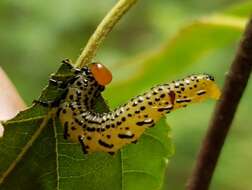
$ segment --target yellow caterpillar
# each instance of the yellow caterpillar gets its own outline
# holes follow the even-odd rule
[[[192,75],[180,80],[175,81],[167,84],[158,85],[141,95],[131,99],[129,102],[108,113],[98,113],[94,111],[94,105],[97,98],[104,89],[104,87],[110,80],[106,68],[101,65],[93,64],[93,67],[85,67],[81,70],[75,69],[75,77],[67,83],[65,97],[61,99],[57,114],[64,129],[64,137],[74,142],[78,142],[81,144],[84,154],[99,151],[107,152],[113,154],[125,145],[131,143],[136,143],[145,130],[152,127],[166,114],[176,109],[184,107],[191,103],[200,102],[209,98],[218,99],[220,95],[220,91],[214,81],[213,77],[207,74]],[[64,64],[69,64],[65,60]]]

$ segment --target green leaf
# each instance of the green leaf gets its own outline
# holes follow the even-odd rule
[[[83,155],[80,145],[71,143],[63,139],[63,130],[58,121],[50,119],[49,109],[36,104],[35,105],[17,115],[15,118],[4,123],[5,129],[4,138],[0,139],[0,175],[0,189],[15,189],[17,186],[20,189],[73,189],[106,190],[111,188],[128,190],[135,189],[144,189],[149,190],[162,188],[164,173],[168,162],[168,158],[172,155],[173,151],[171,140],[169,136],[169,128],[164,119],[160,121],[154,129],[147,130],[136,145],[128,145],[120,151],[113,157],[105,153],[96,153],[88,155]],[[58,98],[63,93],[50,83],[43,91],[39,101],[51,101]],[[51,77],[63,81],[72,76],[70,68],[63,64],[57,72]],[[100,111],[104,110],[108,110],[101,96],[97,107]]]
[[[139,189],[148,189],[146,190],[160,189],[163,182],[163,176],[166,166],[168,157],[170,157],[173,149],[170,141],[167,135],[169,130],[163,119],[156,128],[158,130],[148,130],[140,139],[139,143],[130,145],[124,148],[114,156],[102,153],[92,154],[84,157],[82,153],[81,154],[79,145],[74,145],[67,143],[62,137],[62,129],[57,125],[58,143],[59,178],[59,185],[60,189],[82,189],[80,188],[95,190],[108,189],[124,189],[128,190]]]
[[[49,120],[46,126],[48,110],[49,109],[36,105],[21,113],[16,117],[5,124],[5,135],[0,140],[0,189],[64,189],[87,189],[92,190],[121,189],[128,190],[135,189],[139,190],[144,189],[160,189],[163,183],[164,171],[166,167],[168,159],[173,154],[173,149],[169,135],[169,130],[163,119],[155,128],[147,130],[136,145],[129,145],[124,148],[114,156],[112,156],[102,153],[97,153],[89,155],[83,155],[79,144],[73,144],[63,139],[62,130],[57,121]],[[108,88],[105,94],[110,99],[113,106],[124,101],[133,95],[154,84],[178,77],[187,68],[194,64],[211,50],[225,47],[236,42],[240,35],[246,20],[246,15],[249,9],[244,5],[243,8],[231,9],[226,11],[225,15],[215,15],[201,19],[186,26],[180,31],[167,43],[161,48],[150,54],[139,56],[129,61],[115,70],[115,77],[118,76],[124,81],[117,80],[112,87]],[[53,100],[61,94],[54,86],[50,85],[43,91],[40,101]],[[53,77],[59,78],[65,80],[73,74],[63,65]],[[99,109],[107,109],[103,100],[101,97]],[[130,73],[131,79],[121,72]],[[136,74],[131,74],[133,67]],[[119,91],[124,96],[118,96]]]

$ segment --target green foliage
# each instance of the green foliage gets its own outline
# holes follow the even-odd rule
[[[209,9],[203,9],[205,2],[200,4],[200,9],[184,7],[179,5],[172,4],[175,8],[180,10],[184,14],[167,12],[165,1],[157,1],[158,9],[150,8],[137,8],[137,14],[133,12],[129,22],[124,25],[120,25],[107,41],[105,47],[98,56],[106,64],[112,62],[110,66],[114,75],[114,81],[105,91],[104,96],[112,108],[156,83],[161,83],[176,79],[188,74],[200,72],[207,72],[216,76],[218,84],[222,84],[225,73],[234,55],[235,49],[245,23],[252,9],[252,4],[248,1],[240,5],[229,8],[193,22],[188,22],[193,18],[187,18],[192,14],[197,15]],[[139,189],[147,187],[151,189],[160,189],[164,176],[165,163],[173,151],[170,139],[166,137],[169,131],[163,119],[158,126],[146,132],[137,145],[130,145],[113,157],[100,153],[94,154],[86,157],[81,153],[79,145],[70,144],[62,138],[62,133],[60,125],[55,127],[51,121],[49,127],[45,127],[16,167],[3,184],[0,189],[14,189],[18,186],[22,189],[54,189],[59,184],[60,189],[78,189],[78,185],[83,189]],[[48,9],[43,5],[32,4],[34,13],[41,11],[41,15],[37,15],[36,21],[41,17],[44,22],[34,22],[34,26],[27,21],[32,17],[18,20],[18,24],[11,19],[15,25],[14,29],[7,27],[3,30],[13,31],[9,34],[1,35],[0,38],[4,38],[1,56],[7,64],[2,66],[7,69],[25,98],[28,102],[30,94],[34,97],[40,88],[47,73],[57,66],[50,64],[60,59],[58,50],[66,56],[75,56],[79,50],[72,47],[82,47],[83,32],[85,40],[98,21],[97,17],[102,17],[104,9],[96,5],[86,10],[86,16],[79,18],[83,14],[82,9],[77,11],[72,7],[67,11]],[[252,121],[250,115],[252,89],[250,84],[243,98],[234,123],[233,129],[225,146],[213,182],[212,189],[248,189],[252,187],[250,182],[251,174],[249,166],[252,156],[248,151],[251,144],[251,125]],[[176,154],[169,166],[166,189],[184,189],[185,180],[195,160],[195,155],[203,136],[213,108],[213,101],[170,114],[167,119],[173,128],[174,139],[176,146]],[[20,118],[36,118],[36,120],[27,120],[21,123],[17,121],[8,124],[4,138],[0,140],[0,174],[4,172],[17,157],[39,127],[40,119],[46,115],[47,110],[41,107],[35,107]],[[116,65],[115,60],[125,58],[139,49],[155,49],[150,53],[141,54]],[[42,31],[46,41],[40,39],[33,44],[34,35],[30,35],[33,28]],[[27,15],[31,14],[27,4],[19,3],[18,10],[24,11]],[[14,59],[5,47],[12,47],[12,54],[18,54],[22,59]],[[172,36],[164,36],[168,30],[170,35],[186,22],[186,25]],[[153,48],[163,40],[169,38],[162,48]],[[14,33],[19,27],[27,28],[17,35]],[[46,69],[36,74],[32,73],[39,70],[42,64]],[[176,26],[170,26],[167,17],[173,20]],[[160,38],[151,36],[147,31],[151,31],[156,36],[162,33]],[[149,21],[145,15],[152,15],[155,11],[155,16]],[[55,18],[46,25],[46,17]],[[52,28],[52,37],[44,28]],[[185,3],[190,5],[198,4],[196,0]],[[11,63],[15,60],[15,69],[11,69]],[[84,22],[88,22],[86,26],[76,27]],[[28,48],[33,52],[33,56],[29,57]],[[21,43],[26,43],[26,48],[22,48]],[[24,74],[15,76],[17,71]],[[175,10],[169,4],[169,10]],[[243,171],[238,176],[236,171]],[[31,65],[25,64],[28,59]],[[168,25],[157,26],[159,23]],[[29,81],[23,81],[26,76]],[[12,59],[5,58],[5,54]],[[38,60],[39,55],[44,58]],[[64,14],[69,19],[64,19]],[[141,28],[136,24],[141,23]],[[152,26],[149,22],[155,22]],[[233,183],[238,179],[239,183]],[[9,42],[4,40],[10,38]],[[39,81],[34,83],[30,81]],[[163,18],[163,22],[159,21]],[[163,31],[159,31],[160,27]]]

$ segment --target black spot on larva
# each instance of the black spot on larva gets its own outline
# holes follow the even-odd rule
[[[111,124],[111,127],[114,128],[115,128],[115,124]]]
[[[122,139],[130,139],[134,137],[135,135],[134,134],[130,135],[124,134],[118,134],[118,137]]]
[[[129,130],[129,127],[125,127],[125,130]]]
[[[91,140],[93,138],[91,136],[87,136],[87,140]]]
[[[142,103],[143,101],[143,99],[138,99],[138,103]]]
[[[70,104],[69,106],[72,111],[75,111],[77,109],[73,106],[75,105]]]
[[[152,102],[148,102],[149,106],[150,105],[154,104]]]
[[[126,121],[126,118],[124,117],[123,116],[121,120],[123,121],[121,122],[124,122]]]
[[[101,128],[101,132],[104,132],[105,130],[105,128]]]
[[[117,126],[121,125],[121,122],[119,121],[117,121],[116,125],[117,123]]]
[[[208,76],[208,80],[209,79],[212,81],[214,81],[214,77],[210,75],[206,75]]]
[[[140,112],[140,110],[136,110],[135,113],[135,114],[139,114]]]
[[[173,109],[173,106],[171,104],[170,106],[162,107],[157,110],[160,112],[167,111],[168,109],[168,111]]]
[[[129,117],[131,117],[133,115],[129,113],[128,116]]]
[[[181,91],[184,91],[186,89],[183,87],[181,87]]]
[[[93,127],[87,127],[86,130],[90,132],[94,132],[95,130],[95,128]]]
[[[76,94],[79,98],[81,95],[81,91],[77,91]]]
[[[98,142],[101,146],[103,146],[107,148],[112,148],[115,146],[113,144],[109,144],[104,141],[103,142],[100,138]]]
[[[65,122],[64,125],[64,139],[67,139],[70,135],[68,133],[68,122]]]
[[[141,111],[145,110],[145,106],[141,106],[140,109]]]
[[[111,135],[107,135],[107,138],[110,139],[111,137]]]
[[[76,118],[74,120],[77,124],[81,126],[83,123],[83,121],[79,120]]]
[[[95,131],[100,132],[101,130],[101,128],[99,127],[95,129],[97,130]]]
[[[191,99],[177,99],[176,102],[178,103],[191,102]]]
[[[76,127],[72,126],[71,129],[71,130],[75,131],[73,130],[76,130]]]
[[[160,97],[160,98],[164,98],[165,96],[165,94],[161,94]]]
[[[84,147],[87,149],[91,148],[87,145]]]
[[[160,98],[155,98],[155,101],[160,101]]]
[[[66,109],[63,109],[62,112],[64,114],[66,114],[67,110],[66,112]]]
[[[57,111],[56,115],[57,115],[58,118],[60,114],[60,113],[62,110],[62,108],[59,108]]]
[[[135,102],[131,105],[134,107],[137,106],[137,102]]]
[[[84,137],[80,136],[79,135],[78,139],[80,143],[84,154],[87,154],[88,152],[86,149],[86,147],[83,141],[84,141]]]
[[[73,100],[74,96],[72,95],[69,96],[70,100]]]
[[[81,86],[83,84],[79,81],[78,80],[76,84],[78,85],[76,86]]]
[[[148,118],[148,115],[144,115],[145,118]]]
[[[200,95],[198,96],[205,94],[207,92],[203,90],[199,91],[198,90],[197,95]]]
[[[197,88],[197,85],[195,83],[194,88]]]
[[[142,126],[146,124],[150,124],[154,122],[152,119],[147,119],[143,121],[136,122],[136,125],[141,126]]]
[[[95,120],[88,120],[88,123],[93,124],[100,124],[100,122]]]
[[[108,125],[104,126],[108,129],[110,128],[110,125]]]
[[[154,90],[153,95],[157,95],[157,91],[156,93]]]

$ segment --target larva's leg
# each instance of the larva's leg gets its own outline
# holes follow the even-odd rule
[[[78,139],[80,143],[84,154],[88,154],[87,148],[89,148],[85,145],[84,140],[85,142],[85,137],[83,136],[79,136]]]

